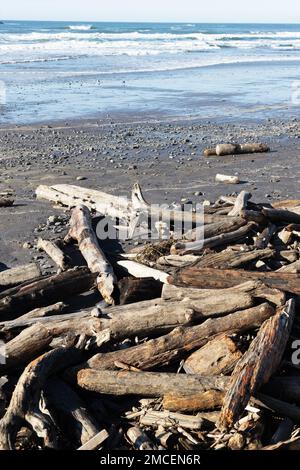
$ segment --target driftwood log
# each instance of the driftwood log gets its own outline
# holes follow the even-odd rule
[[[68,260],[65,254],[59,247],[57,243],[46,240],[39,238],[37,244],[37,248],[40,250],[45,252],[55,263],[61,270],[64,270],[68,268],[68,264],[69,264]]]
[[[6,295],[2,293],[2,297],[0,300],[0,320],[10,320],[16,318],[22,314],[26,313],[35,308],[46,306],[65,299],[74,295],[90,290],[95,285],[95,277],[87,268],[76,268],[48,277],[36,281],[14,290],[14,293]]]
[[[266,145],[262,143],[247,143],[243,144],[217,144],[216,148],[204,149],[204,156],[215,156],[213,155],[221,156],[239,154],[243,154],[260,153],[269,152],[270,148]]]
[[[163,405],[164,409],[171,411],[192,412],[206,410],[210,410],[217,409],[222,407],[225,393],[226,392],[219,390],[212,389],[210,390],[194,394],[190,393],[185,395],[183,394],[177,394],[173,392],[165,395],[163,399]]]
[[[39,266],[35,262],[30,264],[24,265],[2,271],[0,273],[0,289],[8,288],[34,279],[40,277],[41,273]]]
[[[214,337],[222,333],[232,334],[233,333],[241,333],[258,327],[268,318],[274,314],[274,309],[266,303],[256,307],[243,311],[230,314],[224,317],[211,319],[207,320],[200,325],[186,328],[185,327],[177,328],[167,335],[148,341],[140,345],[123,350],[107,353],[99,353],[94,356],[79,368],[84,368],[88,367],[101,370],[108,369],[117,369],[115,362],[121,362],[139,369],[148,370],[158,366],[166,365],[175,360],[178,360],[189,352],[201,347]]]
[[[255,222],[251,222],[235,231],[222,234],[207,239],[184,243],[179,242],[173,245],[171,249],[171,254],[179,254],[183,255],[192,254],[197,254],[202,252],[206,248],[214,248],[219,246],[237,242],[242,239],[252,231],[256,226]]]
[[[80,205],[73,209],[70,221],[70,229],[67,238],[77,240],[79,248],[86,261],[89,268],[92,273],[98,274],[96,282],[100,293],[107,304],[115,304],[114,293],[116,287],[117,281],[112,267],[106,258],[98,243],[97,237],[92,227],[92,222],[89,210],[85,205]]]
[[[300,292],[300,275],[293,273],[269,272],[260,272],[230,269],[232,270],[222,270],[211,268],[201,268],[196,265],[178,270],[173,276],[169,276],[168,282],[175,285],[184,287],[186,286],[211,289],[222,288],[228,288],[250,280],[260,280],[268,286],[274,288],[287,292],[293,293],[298,295]]]
[[[42,387],[49,376],[62,370],[66,367],[72,365],[80,360],[81,352],[74,348],[61,348],[51,351],[40,357],[28,365],[21,376],[13,393],[10,403],[4,416],[0,422],[0,450],[6,450],[13,449],[16,435],[22,424],[26,421],[37,435],[44,440],[45,447],[57,448],[57,431],[49,415],[40,410],[39,404]]]
[[[232,371],[238,361],[242,357],[242,353],[238,348],[235,342],[227,335],[222,335],[215,338],[189,356],[184,363],[184,369],[187,374],[198,374],[202,376],[207,376],[224,374],[225,375]]]
[[[277,369],[281,361],[290,335],[295,313],[295,304],[293,300],[289,300],[284,308],[280,310],[271,318],[262,325],[258,334],[251,344],[248,350],[236,366],[233,373],[228,391],[226,394],[219,422],[220,428],[226,428],[232,426],[241,416],[250,398],[250,396],[254,394],[267,382]]]
[[[80,387],[98,393],[119,396],[134,395],[148,397],[159,397],[175,391],[179,393],[198,393],[213,389],[220,390],[224,390],[228,384],[228,378],[220,376],[210,377],[200,377],[196,375],[191,375],[151,372],[143,372],[145,373],[123,371],[119,372],[111,371],[87,369],[83,369],[78,372],[77,377],[77,382]]]

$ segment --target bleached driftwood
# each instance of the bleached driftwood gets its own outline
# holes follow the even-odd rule
[[[248,350],[236,366],[232,375],[231,382],[225,397],[219,423],[219,427],[223,429],[233,425],[241,416],[251,396],[257,392],[263,384],[267,383],[270,378],[277,369],[282,359],[290,334],[293,323],[295,312],[295,301],[289,300],[284,308],[280,310],[271,318],[263,323],[258,334],[251,344]]]
[[[8,269],[0,272],[0,289],[10,287],[32,280],[41,276],[41,271],[37,263],[30,263],[32,264],[23,265],[13,268]]]
[[[45,252],[55,263],[61,270],[63,270],[67,269],[68,265],[68,261],[66,256],[64,253],[58,246],[55,242],[53,242],[39,238],[37,244],[37,248],[40,250]]]
[[[92,226],[92,222],[89,209],[83,205],[78,205],[72,212],[70,222],[70,229],[67,238],[75,239],[78,243],[79,248],[86,261],[89,268],[92,273],[98,274],[96,282],[100,293],[105,301],[109,304],[115,304],[114,293],[117,282],[112,266],[109,263],[100,247],[96,236]]]

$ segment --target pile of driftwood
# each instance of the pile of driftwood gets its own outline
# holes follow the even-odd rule
[[[97,239],[94,223],[98,215],[118,218],[120,231],[125,223],[134,224],[137,214],[146,213],[149,206],[136,184],[129,202],[102,192],[69,185],[58,185],[53,187],[39,186],[37,196],[71,211],[68,235],[61,241],[37,240],[38,249],[45,251],[58,266],[57,274],[42,276],[36,264],[6,270],[0,273],[0,336],[3,341],[0,369],[0,449],[68,448],[73,449],[167,449],[180,450],[203,449],[295,449],[300,447],[300,377],[297,351],[300,325],[297,316],[300,288],[299,268],[300,224],[300,201],[287,200],[270,205],[251,202],[251,195],[243,191],[237,198],[222,197],[213,204],[205,206],[204,243],[197,240],[193,229],[181,240],[174,238],[139,245],[130,251],[113,250]],[[158,209],[174,222],[182,216],[180,209]],[[68,251],[71,241],[82,261],[76,267]],[[197,222],[197,214],[191,211],[188,215],[193,223]]]

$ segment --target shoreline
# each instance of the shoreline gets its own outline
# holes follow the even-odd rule
[[[73,120],[67,124],[53,122],[0,129],[0,163],[2,170],[0,178],[0,192],[9,189],[13,190],[16,196],[15,206],[8,208],[0,208],[1,225],[0,242],[0,263],[9,267],[34,260],[45,262],[45,266],[49,266],[47,259],[34,250],[22,248],[25,240],[34,246],[39,235],[51,239],[56,238],[56,227],[46,225],[49,215],[61,215],[63,211],[51,208],[49,204],[36,200],[34,192],[39,183],[48,185],[63,183],[98,189],[117,195],[128,195],[132,185],[139,180],[147,199],[154,203],[180,203],[182,198],[200,203],[206,200],[215,200],[218,196],[234,194],[244,189],[253,193],[253,200],[268,201],[290,198],[299,199],[300,161],[300,123],[294,119],[290,121],[270,120],[234,123],[224,122],[177,120],[170,122],[149,122],[149,116],[144,115],[144,121],[134,122],[123,121],[115,123],[90,119]],[[203,157],[203,149],[221,142],[235,142],[242,143],[249,141],[263,141],[272,148],[269,154],[241,155],[226,157]],[[238,185],[228,185],[214,182],[216,173],[240,176],[242,183]],[[51,267],[46,272],[51,272]]]

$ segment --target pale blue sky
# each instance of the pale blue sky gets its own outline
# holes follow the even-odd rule
[[[283,22],[300,23],[300,0],[252,0],[248,1],[236,0],[5,0],[0,7],[0,19],[15,19],[93,21],[156,21],[211,22]]]

